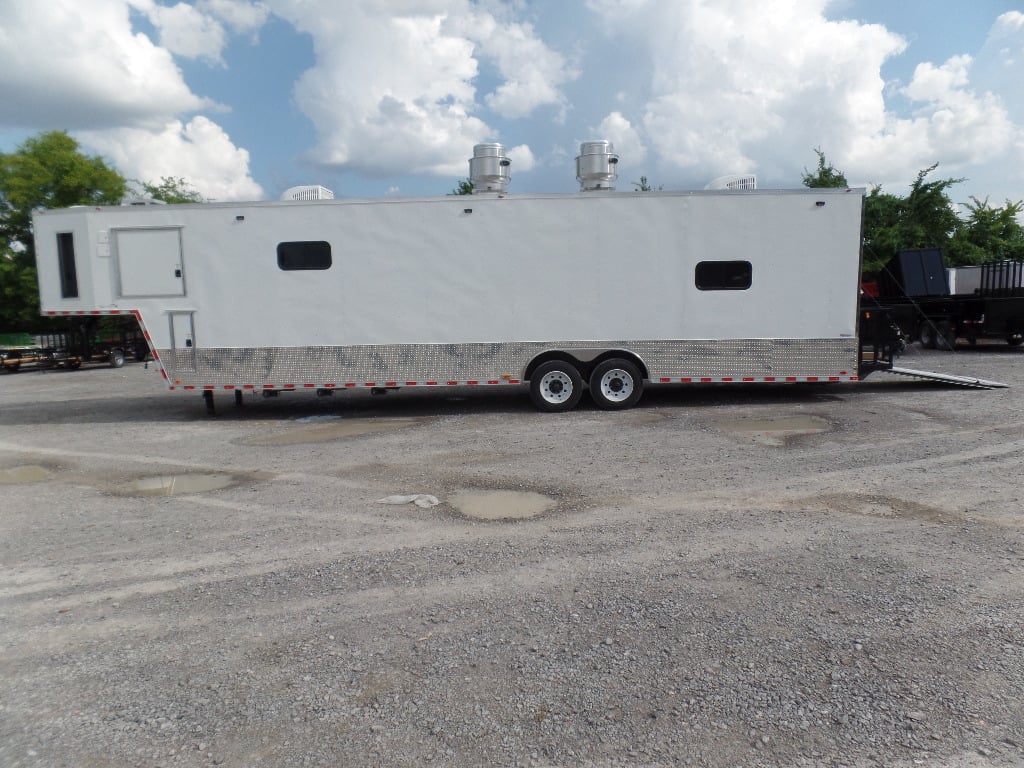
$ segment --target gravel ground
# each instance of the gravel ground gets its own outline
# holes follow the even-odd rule
[[[631,412],[605,413],[586,406],[556,417],[533,412],[524,393],[509,389],[467,392],[248,399],[241,409],[222,396],[211,420],[198,396],[164,392],[154,367],[21,373],[0,378],[0,766],[943,766],[1024,766],[1024,490],[1024,350],[995,346],[951,353],[913,351],[901,362],[909,367],[967,373],[1012,384],[1005,390],[977,391],[876,375],[856,385],[659,387]],[[541,495],[552,508],[525,519],[483,519],[517,512],[502,505]],[[430,493],[442,502],[431,508],[376,503],[382,496]]]

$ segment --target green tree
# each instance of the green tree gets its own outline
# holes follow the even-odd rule
[[[176,177],[161,177],[159,183],[149,182],[141,185],[146,195],[152,198],[169,204],[202,203],[208,202],[205,197],[188,183],[184,178]]]
[[[866,196],[864,204],[862,254],[862,270],[867,275],[876,275],[900,249],[900,222],[902,215],[903,198],[883,192],[880,186],[875,186]]]
[[[31,222],[32,211],[36,208],[61,208],[84,204],[89,205],[118,204],[126,190],[126,180],[99,157],[90,157],[81,152],[78,143],[63,131],[49,131],[27,139],[13,153],[0,153],[0,300],[0,326],[5,330],[35,330],[41,326]]]
[[[457,186],[452,191],[447,194],[451,195],[472,195],[474,192],[474,185],[470,179],[466,179],[458,182]]]
[[[1006,260],[1024,260],[1024,229],[1018,217],[1024,208],[1024,203],[1007,201],[1003,207],[991,207],[986,198],[983,202],[972,196],[970,202],[963,205],[968,214],[952,237],[947,252],[947,260],[952,265],[967,265]]]
[[[637,191],[644,192],[654,191],[655,189],[648,181],[647,176],[641,176],[639,182],[631,182]],[[662,190],[661,185],[656,190]]]
[[[950,239],[960,225],[960,221],[954,206],[947,193],[949,188],[963,181],[964,179],[942,179],[926,183],[925,178],[938,167],[937,163],[920,172],[912,184],[910,193],[905,200],[904,234],[906,243],[904,248],[947,247]]]
[[[964,180],[949,178],[926,182],[926,177],[937,168],[936,164],[919,172],[907,196],[903,198],[882,192],[880,187],[873,188],[865,200],[863,270],[866,274],[875,275],[899,250],[913,248],[948,248],[961,223],[947,192],[949,188]]]
[[[849,186],[846,178],[843,172],[836,169],[827,160],[824,152],[819,148],[815,148],[815,152],[818,158],[817,171],[812,175],[805,167],[802,179],[803,185],[809,188],[844,188]]]

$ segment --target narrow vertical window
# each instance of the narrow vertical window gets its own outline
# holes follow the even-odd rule
[[[75,257],[73,233],[57,233],[57,246],[62,298],[77,298],[79,294],[77,280],[77,271]]]

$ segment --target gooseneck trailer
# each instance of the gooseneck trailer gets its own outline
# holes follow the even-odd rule
[[[507,163],[499,144],[477,147],[474,196],[369,200],[341,199],[155,206],[85,207],[38,212],[34,221],[42,310],[50,316],[134,315],[170,390],[212,392],[268,392],[528,384],[533,403],[544,411],[573,409],[586,389],[599,408],[616,409],[635,405],[647,383],[850,382],[892,363],[887,342],[860,338],[859,276],[862,190],[615,192],[600,182],[613,177],[613,154],[604,153],[604,177],[588,169],[595,160],[585,154],[579,193],[507,195]]]

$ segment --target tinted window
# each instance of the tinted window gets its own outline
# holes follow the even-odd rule
[[[277,258],[280,269],[285,270],[325,270],[330,268],[332,264],[331,245],[325,241],[298,241],[279,243],[277,247]]]
[[[752,283],[752,267],[750,262],[744,261],[705,261],[697,264],[695,272],[695,285],[700,290],[746,290],[750,288]]]
[[[57,246],[62,298],[77,298],[79,295],[77,281],[77,272],[75,258],[73,233],[57,233]]]

